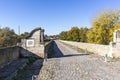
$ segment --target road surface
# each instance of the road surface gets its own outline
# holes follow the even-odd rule
[[[55,56],[53,56],[53,58],[48,59],[48,61],[43,63],[42,69],[40,71],[38,78],[38,80],[120,80],[120,60],[112,60],[109,62],[104,62],[104,58],[100,56],[93,54],[89,55],[77,52],[75,49],[73,49],[67,45],[64,44],[58,41],[55,41],[55,43],[53,47],[54,48]]]

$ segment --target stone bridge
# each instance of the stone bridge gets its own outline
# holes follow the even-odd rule
[[[113,59],[108,57],[106,61],[104,57],[107,53],[108,56],[113,57],[119,57],[119,53],[118,55],[119,49],[119,31],[115,31],[114,36],[114,41],[110,43],[110,46],[104,45],[100,45],[84,43],[79,43],[68,41],[57,40],[49,42],[50,43],[45,46],[44,45],[44,30],[40,28],[37,28],[32,31],[31,32],[26,38],[22,40],[21,45],[3,49],[0,49],[0,80],[119,80],[120,76],[120,59]],[[45,60],[44,59],[44,58],[49,58]]]

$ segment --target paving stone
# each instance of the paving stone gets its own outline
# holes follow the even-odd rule
[[[93,54],[89,55],[76,55],[79,54],[83,54],[81,53],[80,53],[66,45],[61,43],[57,41],[56,42],[57,46],[60,51],[61,51],[63,55],[62,57],[52,58],[48,59],[48,61],[43,63],[43,66],[41,70],[39,75],[38,80],[119,80],[120,78],[120,60],[118,61],[105,63],[103,57]],[[57,55],[59,55],[58,53]],[[57,53],[57,50],[56,51]]]

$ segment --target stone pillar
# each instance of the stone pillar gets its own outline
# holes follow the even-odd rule
[[[41,40],[40,39],[41,42],[39,43],[44,44],[44,29],[41,30],[40,38]]]
[[[115,32],[113,34],[113,42],[116,42],[117,40],[117,30],[115,30]]]
[[[108,56],[114,58],[112,57],[118,58],[116,57],[120,57],[120,30],[115,30],[113,36],[113,42],[110,43],[110,49],[108,55]]]
[[[113,38],[114,36],[113,41],[115,42],[119,42],[120,44],[120,30],[115,30],[114,34]]]
[[[120,30],[118,30],[117,33],[116,37],[117,35],[117,42],[120,43]]]

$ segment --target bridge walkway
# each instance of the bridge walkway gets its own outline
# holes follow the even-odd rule
[[[41,70],[38,77],[38,80],[119,80],[120,78],[120,60],[113,60],[109,62],[108,63],[104,62],[104,58],[100,56],[93,54],[85,54],[77,52],[75,49],[73,49],[69,46],[62,43],[58,41],[55,41],[55,43],[54,47],[53,47],[56,54],[54,54],[56,55],[52,57],[54,58],[49,58],[47,62],[44,62]],[[60,53],[60,57],[58,57],[59,55]]]

